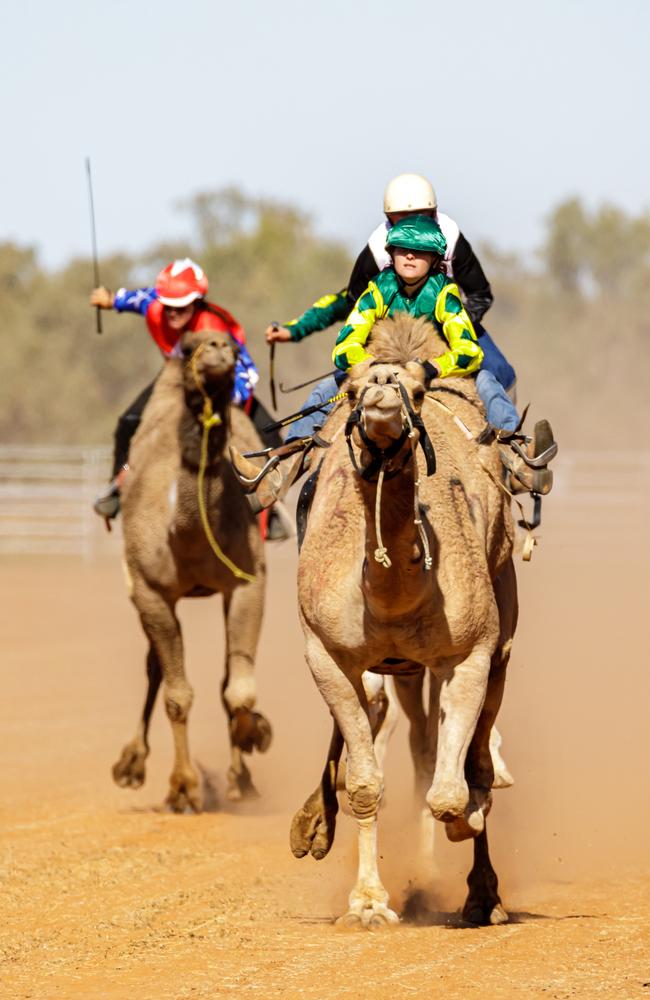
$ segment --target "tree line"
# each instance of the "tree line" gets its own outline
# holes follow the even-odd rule
[[[476,247],[495,293],[495,304],[485,318],[486,326],[518,370],[519,401],[532,401],[532,413],[549,417],[561,442],[572,447],[616,447],[629,424],[647,417],[649,406],[642,360],[646,355],[650,266],[650,215],[633,216],[609,205],[590,211],[576,197],[557,206],[546,219],[545,238],[531,264],[487,245]],[[0,242],[0,320],[4,349],[0,436],[7,443],[109,443],[116,416],[161,367],[161,358],[140,317],[103,313],[104,337],[96,336],[88,295],[93,282],[90,259],[75,259],[56,271],[43,269],[34,248]],[[177,256],[191,256],[202,264],[210,280],[209,297],[229,309],[247,329],[250,349],[261,372],[260,394],[268,402],[268,354],[262,333],[269,321],[292,319],[321,294],[343,288],[354,260],[344,244],[317,235],[309,217],[293,206],[249,197],[232,188],[198,194],[182,205],[192,221],[189,239],[161,242],[136,255],[116,254],[101,260],[102,282],[113,289],[152,284],[159,269]],[[323,331],[298,344],[279,345],[275,365],[285,382],[296,382],[329,370],[334,331]],[[279,397],[283,413],[299,408],[304,393]],[[466,236],[472,240],[471,220],[459,220]]]

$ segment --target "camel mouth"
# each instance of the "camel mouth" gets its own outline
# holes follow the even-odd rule
[[[404,421],[401,406],[397,405],[374,405],[363,407],[363,423],[366,434],[372,439],[380,438],[391,440],[396,440],[402,435],[404,428]]]

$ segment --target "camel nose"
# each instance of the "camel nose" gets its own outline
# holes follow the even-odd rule
[[[399,392],[397,382],[392,378],[385,378],[380,375],[376,379],[369,380],[364,402],[367,408],[373,407],[377,407],[381,409],[392,409],[398,407],[400,402]]]
[[[397,387],[397,379],[395,374],[388,365],[379,365],[374,368],[370,375],[368,382],[369,385],[391,385]]]

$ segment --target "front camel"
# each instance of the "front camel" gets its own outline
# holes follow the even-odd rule
[[[375,362],[354,368],[348,387],[348,400],[329,418],[322,435],[332,444],[324,451],[299,562],[298,591],[308,664],[347,747],[346,791],[359,828],[359,871],[343,921],[371,926],[397,922],[377,866],[377,813],[383,790],[383,774],[375,753],[362,674],[378,665],[392,664],[400,690],[400,670],[420,665],[429,671],[429,706],[421,715],[415,758],[417,778],[433,816],[444,823],[450,840],[474,837],[474,859],[463,916],[474,923],[499,923],[507,919],[499,898],[497,879],[489,858],[485,823],[495,777],[489,739],[500,704],[517,612],[516,585],[512,560],[513,526],[507,498],[499,486],[500,460],[495,445],[476,443],[485,421],[470,380],[437,381],[426,394],[423,368],[416,359],[434,356],[432,326],[405,316],[376,325],[372,347]],[[294,854],[303,855],[310,849],[294,821]],[[332,829],[332,797],[325,772],[320,792],[329,803],[327,818]],[[316,832],[320,857],[329,847],[326,822]],[[422,687],[412,683],[415,716]],[[341,750],[333,737],[330,757]]]
[[[125,567],[130,594],[150,645],[147,660],[148,691],[135,737],[125,746],[112,774],[120,787],[138,787],[144,782],[150,716],[162,680],[166,711],[172,727],[175,757],[166,804],[175,811],[200,810],[202,803],[198,776],[190,758],[186,725],[193,695],[185,674],[182,635],[175,608],[181,598],[222,594],[226,635],[226,664],[221,696],[228,716],[231,751],[227,796],[235,800],[255,790],[241,753],[267,749],[271,740],[270,724],[253,709],[256,696],[254,664],[263,613],[265,572],[263,544],[257,524],[239,488],[224,449],[234,440],[249,448],[260,447],[255,431],[244,412],[230,405],[236,356],[229,336],[213,331],[185,334],[182,344],[183,357],[166,362],[132,445],[129,471],[122,499]]]

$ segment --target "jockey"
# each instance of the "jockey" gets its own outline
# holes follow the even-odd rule
[[[132,312],[144,316],[150,334],[166,359],[180,357],[180,340],[185,331],[216,330],[228,333],[238,347],[232,401],[249,414],[258,431],[272,419],[253,393],[259,376],[254,363],[245,346],[246,337],[243,329],[233,316],[222,307],[207,301],[208,281],[201,267],[189,258],[173,261],[158,274],[155,286],[131,290],[123,288],[114,293],[103,287],[94,289],[90,297],[90,305],[105,309],[114,309],[120,313]],[[152,393],[155,379],[138,396],[119,418],[114,437],[114,458],[112,478],[107,489],[98,496],[93,507],[104,518],[114,518],[120,510],[120,487],[128,467],[128,454],[130,442],[140,422],[144,408]],[[269,537],[287,537],[281,525],[269,521]],[[272,437],[266,436],[264,443],[274,447],[282,444],[278,434]]]
[[[427,179],[416,174],[402,174],[390,181],[384,193],[385,219],[371,235],[354,266],[347,287],[337,293],[323,296],[299,317],[279,327],[272,325],[265,330],[267,343],[298,341],[337,322],[343,322],[371,279],[392,265],[386,246],[386,238],[392,226],[409,215],[420,214],[429,216],[437,222],[446,241],[446,248],[442,261],[443,272],[457,284],[463,295],[465,307],[474,327],[484,355],[483,368],[492,372],[503,387],[514,399],[516,380],[515,371],[481,324],[483,317],[493,302],[491,287],[471,246],[453,219],[438,210],[435,191]]]
[[[446,274],[444,264],[447,243],[440,227],[431,217],[420,214],[403,218],[388,230],[385,245],[392,264],[373,279],[360,296],[337,338],[332,357],[340,372],[324,379],[318,387],[323,404],[318,412],[305,415],[291,427],[285,446],[286,451],[293,444],[293,451],[305,446],[323,421],[324,414],[332,408],[331,397],[335,396],[350,367],[373,359],[365,346],[376,321],[399,312],[430,319],[449,348],[437,357],[423,360],[427,380],[475,376],[478,393],[486,408],[487,418],[499,441],[508,443],[520,426],[519,414],[504,388],[492,372],[483,366],[484,354],[469,314],[462,302],[458,286]],[[537,421],[527,456],[536,460],[546,452],[542,464],[530,466],[518,455],[501,454],[509,473],[512,492],[548,493],[552,485],[552,473],[545,464],[555,453],[553,435],[547,420]],[[274,468],[260,485],[257,497],[270,501],[285,484],[286,475]]]

